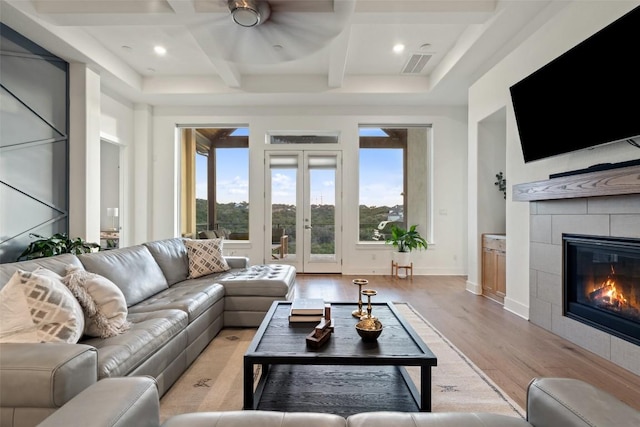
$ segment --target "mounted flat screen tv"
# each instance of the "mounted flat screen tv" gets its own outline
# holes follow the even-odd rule
[[[640,11],[639,6],[522,80],[510,87],[512,101],[525,162],[532,161],[603,144],[630,139],[640,135]]]

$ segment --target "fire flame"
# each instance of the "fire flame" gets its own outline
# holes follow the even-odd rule
[[[614,266],[611,266],[611,273],[604,282],[600,286],[589,293],[589,296],[592,301],[600,302],[615,307],[623,307],[629,304],[627,299],[616,287]]]

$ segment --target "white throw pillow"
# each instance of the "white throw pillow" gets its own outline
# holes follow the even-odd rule
[[[83,334],[84,326],[84,315],[78,302],[61,281],[59,276],[54,272],[40,268],[33,272],[17,270],[4,287],[0,291],[0,342],[54,342],[77,343]]]
[[[84,332],[87,336],[106,338],[121,334],[130,328],[130,324],[127,320],[128,309],[124,295],[120,288],[108,279],[100,275],[89,272],[80,267],[74,266],[69,266],[63,281],[79,302],[84,312],[85,318],[85,325]]]
[[[214,273],[228,271],[230,268],[222,254],[223,239],[200,239],[196,240],[188,239],[184,240],[187,250],[189,265],[189,278],[195,278]]]

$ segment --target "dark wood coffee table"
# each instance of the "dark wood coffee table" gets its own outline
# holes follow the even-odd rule
[[[284,368],[292,378],[308,377],[313,379],[309,386],[313,388],[323,382],[322,370],[327,369],[326,383],[344,380],[340,387],[348,387],[353,373],[363,372],[371,381],[372,386],[381,387],[380,383],[374,383],[377,372],[381,372],[382,378],[393,378],[396,372],[408,389],[416,408],[421,411],[431,411],[431,367],[438,365],[436,357],[397,310],[392,303],[373,303],[373,315],[379,318],[385,328],[376,342],[363,342],[354,327],[358,320],[350,314],[358,305],[351,303],[331,303],[335,330],[328,342],[319,349],[307,348],[305,336],[314,329],[315,323],[289,323],[288,318],[291,303],[286,301],[276,301],[272,305],[244,356],[244,409],[262,409],[259,405],[271,372],[283,371],[282,365],[289,365],[292,369]],[[420,391],[414,384],[406,370],[405,366],[420,366]],[[254,391],[254,365],[261,365],[262,369],[258,383]],[[373,370],[376,374],[365,373],[373,367],[381,367]],[[320,369],[318,365],[334,365],[335,371],[330,366]],[[299,400],[305,396],[299,394],[294,397]],[[397,387],[397,383],[389,386]]]

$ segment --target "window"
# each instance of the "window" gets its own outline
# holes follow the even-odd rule
[[[338,144],[340,133],[336,131],[307,131],[303,133],[296,131],[279,131],[277,132],[269,132],[267,142],[269,144]]]
[[[193,235],[197,237],[223,236],[231,240],[249,240],[249,204],[248,199],[249,159],[248,136],[247,128],[237,128],[205,128],[183,129],[183,165],[182,230],[184,235]]]
[[[427,139],[429,127],[425,126],[361,126],[359,134],[359,236],[360,242],[385,241],[393,223],[405,228],[409,225],[418,224],[427,236],[427,196],[426,192],[428,153]]]

